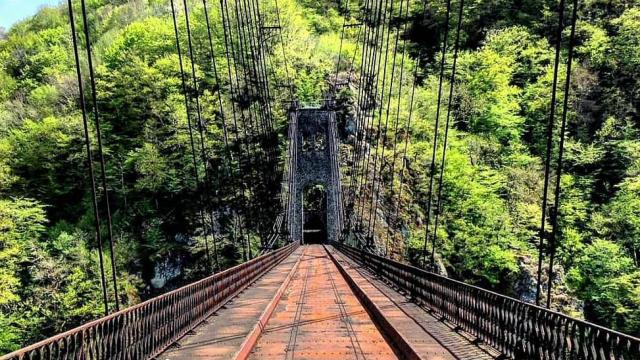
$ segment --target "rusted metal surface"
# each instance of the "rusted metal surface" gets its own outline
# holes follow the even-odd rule
[[[252,350],[260,337],[264,332],[266,325],[271,317],[296,272],[301,260],[304,256],[305,249],[304,249],[301,256],[297,256],[295,263],[269,303],[268,303],[251,331],[246,337],[235,357],[238,360],[244,360],[248,358]]]
[[[294,277],[263,332],[250,357],[254,359],[393,359],[398,358],[344,279],[321,245],[309,245]]]
[[[518,359],[564,359],[623,360],[640,359],[640,340],[629,336],[491,292],[339,244],[335,245],[340,251],[334,263],[323,246],[317,245],[301,248],[293,244],[246,263],[0,358],[0,360],[35,359],[144,359],[157,357],[163,359],[228,359],[249,357],[253,359],[392,359],[400,357],[422,359],[486,359],[498,355],[470,344],[476,339],[500,351],[503,357]],[[176,347],[163,353],[173,343]]]
[[[377,274],[392,283],[435,312],[461,329],[503,353],[507,357],[517,359],[545,359],[640,360],[640,339],[511,298],[375,255],[341,244],[334,244],[340,251],[360,264],[364,264]]]
[[[288,256],[298,247],[296,243],[181,288],[61,334],[10,354],[0,357],[1,360],[42,359],[142,359],[153,358],[179,339],[218,309],[227,301],[252,282]]]
[[[380,322],[406,358],[440,360],[468,359],[475,360],[490,360],[499,357],[500,353],[486,346],[483,348],[473,342],[474,338],[465,336],[427,312],[404,295],[390,287],[369,270],[343,255],[338,253],[334,248],[328,247],[329,253],[356,293],[360,293],[361,301],[368,304],[367,308],[378,317]]]
[[[281,285],[295,269],[303,249],[300,247],[292,254],[247,288],[240,294],[226,304],[220,311],[206,319],[204,323],[179,341],[171,348],[158,357],[164,360],[187,359],[234,359],[241,350],[248,336],[252,333],[252,329],[258,324],[264,311],[277,295]]]

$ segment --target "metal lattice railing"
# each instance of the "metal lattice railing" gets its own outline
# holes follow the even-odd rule
[[[640,339],[556,312],[454,280],[342,244],[334,244],[340,251],[357,262],[370,268],[375,272],[408,293],[447,320],[503,353],[507,357],[516,359],[617,360],[640,360]]]
[[[287,246],[232,268],[129,308],[115,313],[4,356],[0,360],[45,359],[148,359],[158,355],[217,310],[232,297],[293,252],[299,244],[294,243]]]

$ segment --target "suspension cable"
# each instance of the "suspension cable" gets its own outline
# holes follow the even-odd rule
[[[433,188],[437,147],[438,141],[442,94],[442,88],[444,76],[444,71],[446,60],[446,54],[448,42],[448,38],[451,6],[451,0],[447,0],[446,16],[445,21],[445,30],[443,38],[441,59],[440,64],[440,69],[438,93],[436,116],[434,127],[431,162],[430,167],[430,176],[428,193],[427,198],[427,205],[425,231],[425,235],[423,247],[423,264],[426,264],[427,248],[427,244],[429,240],[431,217],[432,198]],[[435,266],[435,257],[431,257],[431,266]],[[432,241],[432,249],[436,247]]]
[[[354,141],[353,164],[355,171],[352,175],[350,189],[350,196],[349,205],[351,214],[355,211],[356,189],[360,183],[360,161],[366,129],[365,119],[363,115],[364,105],[364,93],[366,86],[365,82],[369,76],[369,65],[373,56],[369,56],[371,47],[369,43],[372,35],[372,28],[370,24],[373,20],[373,9],[371,5],[374,0],[367,0],[363,9],[364,15],[365,33],[363,37],[362,56],[360,67],[360,82],[358,90],[356,106],[356,117],[355,115],[356,128]]]
[[[383,40],[384,38],[384,27],[387,23],[386,45],[380,49],[384,52],[384,60],[381,64],[383,68],[383,75],[380,100],[378,105],[374,112],[374,117],[377,109],[378,113],[377,130],[375,141],[375,150],[373,162],[373,180],[367,227],[367,232],[371,238],[375,237],[375,221],[377,217],[373,215],[376,213],[377,207],[376,203],[380,200],[376,189],[380,187],[378,179],[382,170],[382,161],[380,161],[380,173],[378,173],[378,165],[380,145],[380,138],[385,136],[381,132],[383,114],[385,90],[386,86],[387,78],[388,62],[389,46],[391,35],[391,18],[393,14],[394,0],[390,0],[390,9],[385,5],[383,21]],[[384,155],[384,146],[383,144],[382,155]],[[380,73],[380,65],[377,72]],[[387,21],[387,13],[389,14]]]
[[[243,25],[242,28],[243,33],[248,41],[250,60],[250,71],[252,71],[252,76],[255,80],[254,82],[255,86],[251,86],[256,97],[260,102],[264,101],[265,96],[264,92],[265,90],[262,83],[261,76],[261,72],[259,62],[257,59],[258,55],[256,53],[257,50],[254,45],[255,37],[253,31],[251,11],[247,10],[248,6],[245,0],[241,0],[242,7],[238,7],[239,14],[244,15],[240,17]],[[259,133],[261,137],[265,137],[267,132],[267,126],[268,120],[266,114],[269,111],[258,111],[256,117],[260,122],[259,126],[263,130]],[[247,29],[245,35],[245,27]]]
[[[347,87],[350,88],[351,84],[351,79],[353,76],[355,61],[357,53],[360,47],[360,36],[362,32],[362,28],[366,24],[362,24],[358,26],[358,32],[356,36],[356,48],[353,53],[350,63],[348,72],[347,83]],[[354,158],[355,154],[357,135],[357,129],[358,127],[356,115],[358,110],[356,102],[354,110],[356,111],[352,119],[356,128],[355,127],[354,145],[351,152],[351,157]],[[351,191],[351,178],[350,180],[350,184],[346,198],[347,203],[350,203]],[[355,161],[351,161],[351,167],[349,173],[351,177],[355,170]],[[363,49],[364,52],[364,46]]]
[[[181,77],[181,82],[188,124],[188,129],[192,155],[193,167],[193,172],[196,188],[199,187],[200,181],[197,160],[195,141],[194,139],[191,118],[190,96],[187,87],[186,77],[182,57],[182,51],[180,43],[179,32],[178,28],[176,10],[174,0],[170,0],[171,4],[173,22],[176,44],[177,53],[179,60],[180,73]],[[204,214],[201,208],[199,208],[199,215],[204,234],[205,242],[206,259],[208,268],[211,269],[211,261],[206,233],[206,222]],[[201,193],[200,195],[201,206],[203,201]]]
[[[564,28],[564,16],[565,0],[560,0],[558,11],[558,25],[556,34],[557,40],[555,51],[554,68],[549,120],[548,121],[546,138],[547,136],[544,178],[544,182],[543,197],[541,209],[541,223],[539,237],[539,254],[538,269],[536,291],[536,305],[540,305],[542,265],[544,254],[544,245],[545,229],[547,214],[548,197],[551,165],[551,159],[553,144],[553,133],[555,117],[558,79],[562,37],[562,32]]]
[[[254,44],[255,51],[257,52],[256,58],[258,74],[257,79],[261,90],[262,96],[261,101],[262,105],[265,109],[264,114],[266,121],[267,132],[264,139],[267,150],[270,163],[273,163],[276,156],[274,147],[271,140],[275,132],[273,121],[273,110],[271,106],[271,91],[268,79],[268,72],[266,60],[267,55],[264,50],[261,28],[262,28],[261,21],[262,17],[260,11],[259,5],[256,1],[250,0],[248,6],[249,10],[250,23],[255,24],[255,33],[250,27],[251,39]],[[275,172],[270,172],[269,176],[270,184],[276,181]],[[271,166],[267,165],[267,169],[271,169]]]
[[[399,139],[398,137],[399,131],[400,111],[404,78],[404,72],[406,53],[406,38],[403,38],[402,45],[402,53],[400,67],[399,85],[398,89],[397,104],[395,116],[392,163],[390,185],[391,183],[390,192],[390,198],[392,203],[395,195],[395,175],[397,156],[397,148]],[[406,33],[407,27],[407,21],[410,9],[410,3],[408,2],[405,10],[404,17],[401,10],[400,17],[403,22],[402,34]],[[392,231],[391,226],[388,226],[387,237],[386,242],[389,243]],[[396,222],[397,217],[389,217],[388,224],[390,225],[392,221]]]
[[[238,101],[240,96],[240,82],[239,67],[236,59],[241,61],[244,59],[238,54],[241,52],[240,45],[236,48],[232,31],[232,21],[228,9],[229,5],[227,0],[221,0],[223,7],[223,12],[227,15],[223,15],[223,19],[226,18],[228,28],[229,44],[231,48],[231,56],[233,59],[233,64],[235,81],[237,86],[237,90],[234,97],[235,101]],[[245,155],[249,156],[249,145],[247,127],[248,129],[247,121],[244,109],[240,108],[240,121],[243,133],[243,140],[245,148]],[[248,161],[252,162],[251,157],[248,157]]]
[[[352,118],[355,127],[354,130],[353,145],[351,150],[351,154],[346,157],[351,158],[351,165],[349,171],[349,185],[347,189],[342,190],[347,192],[343,198],[346,204],[346,215],[347,229],[351,230],[351,217],[353,209],[352,204],[353,186],[354,174],[356,170],[356,164],[355,160],[357,145],[358,129],[359,125],[357,117],[359,109],[358,110],[358,105],[356,102],[354,110],[356,112]],[[349,73],[349,81],[350,81],[354,63],[352,61]],[[355,43],[359,43],[359,37],[362,27],[360,27],[358,34],[358,38]],[[368,5],[368,0],[364,3],[363,12]],[[356,53],[358,50],[357,48],[353,55],[353,60],[355,60]],[[364,23],[363,26],[367,26]],[[361,64],[361,70],[362,68],[362,62]]]
[[[262,69],[262,84],[265,90],[266,98],[264,99],[267,110],[267,114],[269,121],[270,137],[269,139],[273,140],[273,136],[275,136],[274,112],[271,104],[272,100],[272,95],[269,81],[268,60],[270,64],[268,52],[264,50],[265,44],[264,35],[262,31],[264,27],[263,16],[260,10],[260,5],[257,0],[253,0],[251,3],[253,11],[253,15],[256,26],[256,34],[257,38],[256,43],[258,46],[260,65]],[[272,154],[275,150],[275,143],[269,143]]]
[[[238,97],[234,83],[234,79],[238,87],[240,86],[237,65],[235,59],[235,48],[231,31],[231,22],[229,14],[227,0],[220,0],[220,4],[225,44],[225,54],[227,62],[227,70],[231,96],[231,101],[234,126],[234,132],[236,140],[240,148],[244,147],[243,151],[244,155],[249,153],[249,148],[247,142],[246,124],[244,112],[240,108],[240,121],[243,126],[244,137],[240,137],[238,117],[237,114],[237,107],[235,101]],[[234,219],[234,242],[237,244],[238,237],[236,231],[239,229],[243,255],[243,259],[247,261],[247,252],[246,243],[244,240],[244,235],[243,226],[237,226],[239,219]],[[239,198],[238,205],[243,207],[247,196],[247,186],[243,181],[239,181],[242,188],[242,198]],[[241,161],[240,155],[237,161]],[[240,169],[240,162],[237,167]],[[248,180],[251,182],[251,175]]]
[[[387,103],[385,117],[385,125],[382,137],[383,141],[382,145],[382,149],[380,169],[378,185],[377,190],[374,191],[374,194],[378,194],[378,199],[380,199],[380,186],[382,184],[384,189],[383,169],[388,163],[384,154],[388,143],[389,118],[391,106],[391,101],[393,96],[393,92],[395,81],[395,75],[397,63],[397,53],[399,41],[400,27],[396,28],[394,42],[390,82],[389,95],[387,99]],[[402,17],[404,6],[404,0],[400,0],[399,16]],[[387,236],[385,244],[385,254],[388,254],[389,241]],[[374,216],[372,228],[375,233],[377,216]],[[390,21],[393,16],[393,5],[392,5]],[[381,202],[379,200],[375,203],[377,209],[377,204]],[[388,28],[391,29],[391,23]],[[387,40],[387,46],[388,44],[388,38]]]
[[[251,98],[253,95],[253,88],[250,84],[248,73],[251,69],[248,63],[246,45],[246,35],[244,30],[243,19],[241,15],[240,4],[242,0],[237,0],[235,6],[235,15],[236,25],[238,32],[238,53],[240,56],[242,67],[242,74],[245,88],[250,96],[247,110],[249,115],[249,130],[252,138],[257,137],[259,114],[255,113],[254,109],[251,105]],[[254,147],[254,154],[258,153],[258,149]]]
[[[347,0],[346,6],[346,10],[344,10],[343,15],[343,22],[341,32],[340,43],[338,55],[338,59],[336,65],[334,81],[332,92],[335,97],[337,88],[337,84],[339,72],[340,64],[342,59],[342,55],[345,33],[347,26],[347,17],[351,18],[350,17],[350,2],[351,1]],[[342,2],[340,2],[339,7],[339,11],[343,12],[342,11]]]
[[[235,20],[238,33],[238,42],[237,53],[241,62],[243,80],[246,91],[250,94],[249,87],[250,89],[249,82],[247,73],[249,69],[247,64],[244,32],[238,2],[239,0],[235,1]],[[259,151],[254,146],[252,148],[249,144],[256,145],[252,142],[249,142],[247,137],[250,132],[252,137],[255,137],[257,119],[254,118],[255,115],[250,102],[247,109],[248,115],[248,128],[246,121],[244,125],[245,135],[247,147],[252,149],[253,154],[255,154]],[[243,237],[246,243],[248,260],[252,258],[251,240],[248,233]],[[251,184],[250,189],[251,196],[249,201],[255,199],[255,195],[257,187]],[[254,169],[257,165],[252,156],[250,156],[249,160],[251,168]],[[252,170],[252,176],[249,177],[257,181],[257,174]],[[247,214],[251,215],[251,205],[246,210]],[[241,226],[241,232],[245,231]],[[248,222],[248,220],[245,216],[245,221]]]
[[[240,38],[240,45],[245,67],[245,84],[250,94],[253,94],[248,105],[250,114],[254,113],[252,118],[256,120],[251,124],[254,126],[252,136],[256,139],[264,139],[267,135],[268,120],[266,114],[270,110],[262,111],[257,111],[254,102],[254,97],[263,104],[265,103],[265,90],[264,85],[261,80],[260,62],[257,58],[256,52],[257,50],[254,41],[255,37],[253,31],[251,10],[246,10],[250,7],[245,0],[242,0],[236,3],[236,11],[237,21]],[[255,144],[255,151],[261,158],[263,167],[272,162],[271,153],[266,153],[260,148],[260,144]],[[262,234],[262,225],[259,214],[255,214],[255,228],[258,233]],[[254,194],[260,194],[263,187],[268,185],[263,181],[257,181],[254,190]],[[254,87],[247,76],[247,72],[250,72],[250,77],[255,79],[255,83]],[[245,43],[248,43],[248,57],[247,54]],[[264,236],[261,235],[262,245],[264,245]],[[260,196],[254,196],[254,199],[260,200]],[[256,172],[256,180],[261,175]],[[253,209],[257,209],[256,205]]]
[[[242,61],[243,57],[236,54],[236,50],[239,54],[242,50],[239,45],[237,50],[235,45],[232,33],[232,23],[228,8],[227,0],[221,0],[221,9],[223,16],[223,24],[226,19],[226,27],[225,27],[229,40],[227,44],[227,49],[231,48],[231,57],[234,59],[233,64],[235,81],[238,87],[234,97],[237,101],[240,92],[239,87],[240,82],[238,72],[239,72],[236,58]],[[253,157],[249,156],[251,151],[248,139],[248,135],[247,128],[248,128],[246,116],[244,110],[240,107],[240,123],[241,121],[243,135],[242,142],[245,148],[244,151],[246,158],[252,170],[254,167]],[[248,238],[245,237],[243,226],[239,226],[240,236],[242,240],[243,252],[243,259],[248,260],[251,256],[251,251]],[[243,204],[250,198],[248,195],[249,189],[245,186],[243,186]],[[254,177],[253,171],[247,178],[249,183],[249,187],[253,188],[252,184]],[[231,62],[229,59],[228,66],[230,66]],[[239,134],[236,126],[236,134]],[[248,203],[245,212],[248,210]],[[240,33],[238,30],[238,37]]]
[[[97,98],[96,83],[92,55],[90,33],[86,5],[85,0],[81,0],[81,4],[83,24],[84,33],[86,44],[86,49],[92,97],[93,113],[96,130],[98,150],[98,156],[100,161],[101,175],[101,183],[104,193],[104,200],[107,218],[109,247],[111,255],[111,262],[112,280],[114,288],[115,310],[119,311],[119,300],[116,267],[116,261],[114,245],[112,219],[109,198],[109,192],[107,187],[106,170],[106,163],[104,157],[102,138]]]
[[[396,203],[394,214],[396,221],[398,221],[400,203],[402,196],[403,185],[405,178],[404,174],[406,167],[407,158],[406,157],[409,142],[411,125],[414,107],[415,93],[418,84],[418,71],[421,65],[421,62],[423,50],[420,49],[413,72],[413,81],[410,99],[409,111],[407,121],[405,125],[405,137],[400,175],[399,182],[398,199]],[[427,12],[426,0],[422,0],[422,19],[425,19]]]
[[[563,160],[566,131],[568,109],[568,105],[571,83],[571,74],[574,51],[576,26],[577,19],[578,1],[573,0],[573,4],[571,24],[571,29],[569,41],[566,75],[564,87],[564,92],[563,107],[560,134],[559,150],[556,168],[556,173],[553,212],[551,218],[551,226],[550,249],[548,286],[546,307],[550,308],[552,296],[553,276],[553,267],[556,250],[556,239],[558,230],[558,222],[561,188],[561,179],[563,167]]]
[[[256,57],[258,72],[259,72],[258,83],[261,88],[263,96],[262,101],[267,110],[265,114],[268,121],[267,124],[269,132],[273,132],[272,112],[270,98],[271,100],[271,93],[268,80],[268,74],[262,34],[261,30],[263,26],[261,13],[259,4],[254,0],[250,0],[247,6],[250,20],[250,23],[255,25],[249,29],[253,36],[251,40],[253,41],[255,50],[257,52]]]
[[[195,56],[191,31],[190,18],[188,4],[187,0],[183,0],[184,8],[185,12],[186,28],[188,43],[188,57],[190,61],[191,75],[197,114],[197,122],[199,135],[201,156],[204,169],[204,198],[211,200],[210,190],[211,182],[211,177],[209,169],[209,160],[207,156],[207,152],[205,134],[205,125],[203,121],[202,111],[201,107],[198,81],[195,68]],[[213,210],[209,209],[208,214],[210,218],[210,223],[211,239],[213,244],[215,264],[214,270],[219,267],[217,249],[217,242],[214,233],[214,223],[215,219],[213,215]],[[208,240],[205,232],[205,246],[209,260],[209,266],[211,269],[213,265],[210,258]],[[210,208],[211,204],[209,204],[206,208]]]
[[[375,124],[375,108],[371,106],[371,103],[374,107],[377,101],[379,85],[380,85],[380,77],[379,77],[384,40],[384,26],[386,18],[386,11],[389,1],[385,0],[383,8],[382,1],[379,2],[376,24],[376,49],[374,49],[374,65],[372,69],[372,75],[374,70],[376,71],[375,82],[372,77],[371,84],[373,97],[369,96],[366,117],[371,119],[364,127],[368,127],[368,123]],[[365,156],[364,160],[364,170],[362,174],[364,182],[360,185],[364,187],[365,192],[369,185],[369,172],[371,161],[371,156]],[[365,197],[361,195],[360,208],[360,222],[364,227]],[[367,242],[370,247],[372,239],[368,236],[371,234],[367,234]],[[378,48],[377,44],[380,44],[379,51]],[[380,34],[382,38],[380,41]]]
[[[356,48],[353,53],[350,63],[347,81],[347,86],[350,86],[354,69],[356,56],[359,48],[360,43],[360,39],[362,32],[363,24],[359,24],[358,27],[358,31],[356,35]]]
[[[91,182],[92,202],[94,217],[94,224],[98,246],[100,273],[101,284],[103,297],[105,317],[109,312],[107,291],[107,287],[104,264],[103,241],[101,231],[101,221],[99,211],[97,189],[90,138],[89,133],[88,119],[84,91],[82,76],[80,68],[80,63],[77,38],[75,23],[74,13],[72,0],[68,0],[69,19],[71,28],[72,42],[74,54],[79,94],[79,100],[81,108],[87,156],[87,163]]]
[[[228,161],[232,161],[229,146],[229,137],[224,108],[222,97],[222,89],[214,51],[212,31],[211,26],[208,9],[207,0],[202,0],[203,4],[208,39],[209,51],[211,66],[214,76],[215,83],[217,87],[216,92],[223,131],[223,139],[225,146],[225,151],[226,155],[225,160],[227,170],[227,174],[229,177],[230,171]]]
[[[348,199],[350,213],[353,213],[354,209],[354,200],[356,193],[355,189],[358,182],[359,167],[360,149],[361,143],[359,139],[361,131],[364,130],[363,122],[361,118],[363,105],[362,100],[362,94],[364,86],[365,73],[370,57],[366,56],[369,49],[369,40],[371,33],[371,28],[369,24],[371,16],[371,12],[369,6],[372,0],[366,0],[365,5],[362,11],[364,13],[363,20],[363,25],[365,29],[363,40],[362,50],[359,75],[360,82],[356,99],[356,113],[354,118],[355,124],[354,145],[352,155],[352,167],[354,171],[351,175],[350,183],[349,200]],[[351,220],[351,214],[348,219]]]
[[[247,82],[247,88],[251,87],[259,103],[266,109],[259,111],[255,111],[255,106],[248,105],[253,108],[255,112],[256,124],[259,124],[262,131],[258,131],[259,139],[266,139],[271,131],[271,108],[270,108],[268,83],[265,81],[266,71],[263,67],[263,62],[262,49],[256,41],[257,36],[254,32],[253,23],[257,26],[258,18],[254,15],[253,8],[253,0],[250,4],[245,0],[241,0],[242,7],[238,6],[237,11],[242,25],[241,29],[244,39],[248,41],[250,65],[249,71],[253,73],[251,77],[255,79],[254,86],[249,86],[250,82]],[[272,162],[274,154],[269,147],[268,152],[260,151],[265,165]],[[270,174],[270,180],[273,181],[273,174]]]
[[[273,161],[266,169],[274,169],[271,173],[271,183],[270,188],[281,188],[278,194],[279,202],[271,204],[275,207],[278,214],[287,214],[286,209],[288,205],[285,199],[287,192],[284,187],[285,182],[288,176],[286,175],[287,159],[280,159],[279,140],[276,128],[276,119],[272,104],[276,97],[276,90],[273,95],[269,95],[269,101],[271,121],[271,132],[267,140],[267,145],[273,154]],[[254,1],[255,16],[261,20],[256,20],[259,27],[258,31],[260,48],[263,55],[262,61],[264,72],[265,83],[269,89],[270,87],[269,75],[275,77],[276,87],[284,88],[285,86],[278,85],[278,77],[274,70],[275,66],[269,51],[264,49],[267,44],[267,38],[264,31],[270,28],[264,25],[264,17],[260,9],[258,2]],[[278,216],[276,221],[276,225],[272,226],[269,236],[271,238],[270,243],[274,243],[279,239],[282,232],[284,221],[284,215]]]
[[[248,106],[252,127],[252,136],[254,140],[263,138],[266,133],[266,119],[263,111],[255,111],[254,99],[261,99],[262,97],[258,70],[256,64],[256,57],[253,45],[252,27],[248,18],[245,18],[247,8],[241,7],[247,4],[244,0],[238,0],[236,3],[236,16],[238,29],[240,38],[239,43],[244,67],[243,71],[246,89],[250,96]],[[258,144],[254,144],[255,153],[259,153],[264,165],[268,162],[269,156],[264,154]],[[250,78],[255,79],[256,86],[251,86]],[[256,230],[259,231],[260,223],[256,220]],[[247,57],[246,42],[248,41],[249,53]],[[254,189],[254,194],[259,191],[257,185]],[[256,180],[260,174],[256,173]],[[262,181],[258,181],[256,184],[262,183]],[[246,75],[249,71],[249,76]]]
[[[228,179],[232,178],[233,171],[232,167],[234,163],[233,156],[230,146],[229,131],[227,126],[225,112],[222,97],[222,89],[219,74],[217,67],[213,44],[211,26],[209,16],[207,1],[203,0],[204,12],[208,38],[210,59],[215,81],[217,88],[217,97],[223,130],[223,136],[225,151],[224,162],[225,172]],[[235,205],[232,209],[232,218],[237,216]],[[240,190],[235,187],[237,186],[232,186],[234,194]],[[239,164],[237,164],[237,174],[240,174]],[[216,251],[216,264],[219,266]],[[237,181],[232,181],[233,185],[237,185]],[[221,181],[221,177],[219,177],[219,182]],[[235,119],[235,111],[233,115]],[[235,228],[232,230],[235,232]],[[233,236],[235,239],[235,234]]]
[[[244,68],[243,74],[246,87],[252,97],[248,105],[248,109],[252,126],[252,136],[261,139],[267,139],[272,128],[269,88],[266,76],[266,65],[262,52],[262,48],[256,41],[253,26],[258,24],[258,17],[255,13],[259,12],[254,2],[243,0],[236,3],[236,20],[239,37],[239,51]],[[272,146],[268,146],[268,151],[264,152],[256,148],[255,152],[262,158],[263,164],[266,168],[271,168],[269,164],[273,162],[274,154]],[[275,179],[275,173],[271,171],[267,182],[261,181],[257,183],[254,191],[259,193],[266,190]],[[263,225],[258,214],[256,214],[256,230],[264,236],[260,238],[264,241],[265,237],[262,231]],[[253,101],[254,97],[258,99],[262,106],[266,107],[266,111],[257,111]],[[252,73],[250,77],[256,79],[254,87],[249,80],[248,73]],[[248,46],[248,53],[245,47]],[[257,199],[261,198],[253,196]]]
[[[375,122],[376,103],[378,96],[378,91],[380,83],[380,69],[382,56],[382,52],[384,47],[384,27],[382,25],[386,16],[387,0],[384,1],[384,8],[382,1],[379,1],[374,15],[375,29],[375,42],[372,51],[373,61],[371,61],[368,84],[363,93],[365,104],[365,128],[368,129],[370,125],[374,126]],[[369,172],[371,161],[370,150],[365,152],[364,145],[366,141],[366,136],[362,138],[363,152],[361,155],[361,172],[360,193],[363,194],[369,187]],[[361,227],[364,227],[364,222],[366,198],[362,194],[359,199],[359,206],[360,212],[358,218]],[[367,246],[371,246],[371,240],[369,236],[367,228]],[[372,188],[371,193],[374,193]]]
[[[347,221],[350,225],[350,208],[352,199],[351,199],[353,192],[352,193],[353,175],[356,170],[355,154],[357,141],[358,131],[358,125],[357,118],[358,104],[354,103],[355,107],[354,109],[356,112],[352,118],[354,122],[355,127],[354,132],[354,143],[350,157],[352,158],[351,165],[349,172],[350,176],[349,184],[348,188],[343,190],[346,193],[343,197],[347,205]],[[360,38],[364,24],[362,24],[358,27],[358,31],[356,37],[356,49],[355,49],[349,66],[347,82],[347,87],[350,88],[353,75],[356,55],[359,50],[359,46]]]
[[[446,158],[450,125],[451,112],[456,76],[456,72],[459,49],[460,36],[462,21],[464,6],[464,0],[460,0],[455,39],[454,48],[452,71],[450,78],[448,103],[447,104],[447,108],[443,146],[443,150],[437,189],[437,198],[434,221],[434,228],[432,240],[433,244],[431,256],[432,264],[435,263],[435,246],[437,239],[437,234],[439,223],[439,217],[441,213],[442,201],[442,194],[444,174],[446,165]]]
[[[370,111],[368,108],[371,103],[370,94],[373,87],[374,75],[374,71],[378,58],[378,53],[377,49],[379,42],[379,26],[375,25],[379,23],[379,10],[381,7],[381,0],[377,0],[378,6],[371,1],[371,7],[368,12],[369,14],[369,36],[365,43],[368,45],[366,56],[364,53],[365,60],[369,59],[364,70],[364,76],[361,80],[359,96],[359,113],[362,132],[360,139],[360,148],[358,154],[358,162],[359,174],[357,178],[355,191],[359,194],[357,200],[358,204],[357,207],[358,215],[356,218],[361,229],[362,223],[362,212],[363,208],[362,203],[363,198],[362,193],[363,187],[368,178],[365,178],[365,159],[366,151],[365,146],[367,138],[370,121],[369,115]],[[373,44],[369,43],[373,40]]]
[[[366,144],[370,121],[369,115],[370,111],[369,108],[371,104],[370,94],[373,87],[374,73],[378,59],[378,53],[377,49],[379,42],[379,14],[382,2],[383,1],[379,0],[375,3],[371,0],[371,6],[368,11],[369,15],[368,20],[368,37],[364,40],[367,47],[367,52],[362,54],[365,60],[369,59],[366,64],[363,75],[361,79],[358,104],[362,132],[360,140],[360,148],[357,157],[359,173],[356,183],[356,188],[359,195],[357,199],[358,204],[357,209],[359,214],[356,218],[360,227],[362,224],[362,188],[366,180],[365,175],[365,157],[366,153],[365,144]]]
[[[282,48],[283,60],[285,67],[285,72],[287,80],[290,97],[293,101],[294,96],[292,79],[290,75],[289,70],[288,62],[285,49],[285,43],[283,35],[282,28],[280,12],[280,8],[278,2],[278,0],[274,0],[276,12],[277,24],[279,31],[281,47]]]

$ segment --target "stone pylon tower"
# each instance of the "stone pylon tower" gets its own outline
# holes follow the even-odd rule
[[[338,142],[336,116],[331,103],[327,103],[325,106],[317,108],[301,108],[295,103],[289,111],[289,152],[288,173],[285,179],[288,203],[286,207],[287,221],[287,228],[292,240],[304,242],[303,236],[304,218],[304,190],[310,186],[322,185],[326,192],[326,242],[338,241],[343,228],[344,213],[342,203]]]

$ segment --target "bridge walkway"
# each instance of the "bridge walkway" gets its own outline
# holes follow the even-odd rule
[[[397,291],[390,285],[378,277],[369,269],[358,264],[354,261],[331,247],[330,253],[342,267],[346,277],[351,279],[381,313],[390,326],[394,328],[400,341],[405,342],[421,359],[462,359],[485,360],[498,358],[500,353],[488,346],[477,342],[475,337],[465,333],[431,313],[410,299],[410,297]]]
[[[293,280],[289,285],[251,354],[250,358],[271,360],[294,359],[397,359],[393,350],[352,291],[325,250],[321,245],[309,245],[306,250],[299,268]]]
[[[248,287],[237,296],[225,304],[222,308],[207,319],[199,326],[159,357],[159,359],[232,359],[241,347],[245,339],[258,322],[263,311],[274,297],[283,282],[296,266],[304,248],[299,246],[294,252]]]
[[[466,337],[445,324],[345,256],[331,246],[311,245],[301,247],[229,302],[224,307],[158,358],[163,359],[388,359],[406,358],[437,360],[462,359],[492,359],[498,354],[475,345],[470,337]]]

